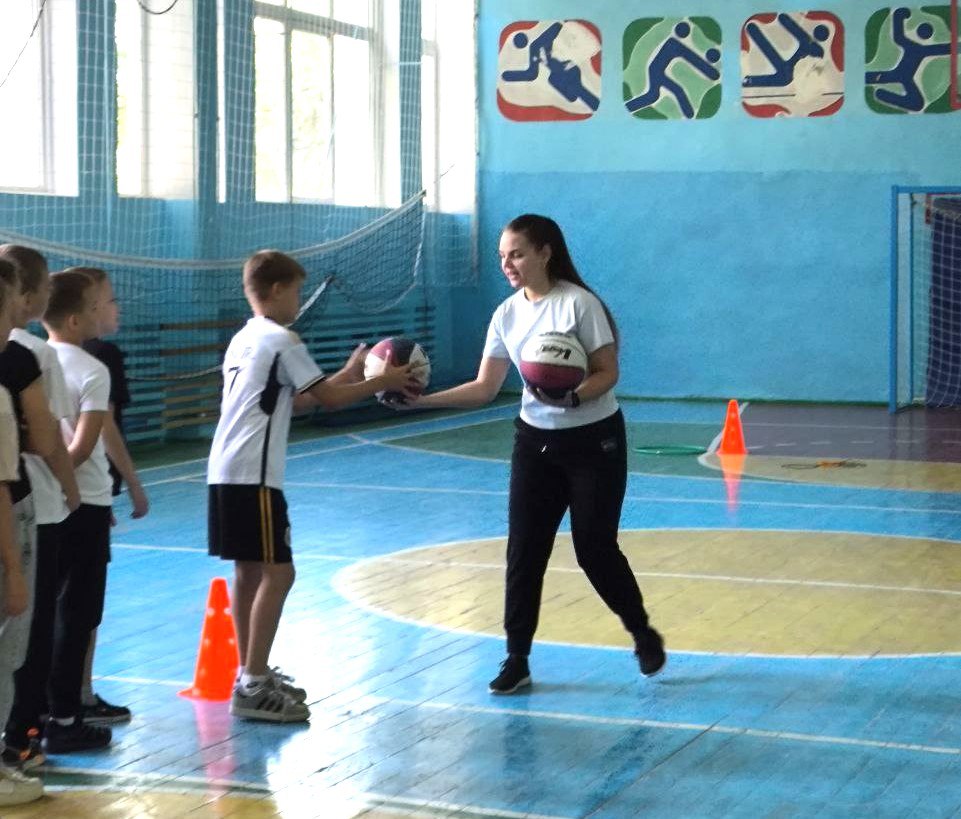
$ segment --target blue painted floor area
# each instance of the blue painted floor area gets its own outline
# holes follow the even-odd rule
[[[337,574],[358,561],[416,547],[505,536],[508,463],[405,449],[403,437],[513,416],[512,406],[442,419],[410,419],[403,426],[292,444],[287,479],[297,575],[272,658],[308,690],[313,717],[309,726],[273,726],[231,720],[225,703],[197,703],[176,696],[192,680],[209,581],[230,574],[230,566],[206,557],[204,462],[173,465],[144,471],[152,506],[148,518],[133,522],[125,498],[119,499],[107,603],[95,668],[100,693],[133,709],[132,725],[116,729],[114,748],[102,753],[56,758],[47,766],[53,783],[58,769],[146,776],[144,787],[196,778],[262,788],[282,807],[288,794],[298,805],[278,814],[333,817],[339,799],[360,797],[433,815],[586,817],[961,816],[961,656],[841,659],[673,653],[663,675],[644,680],[628,650],[538,643],[531,658],[535,687],[527,694],[496,698],[486,692],[504,652],[501,639],[387,618],[349,601],[337,591]],[[742,480],[737,507],[730,508],[723,480],[632,474],[622,521],[624,529],[774,529],[898,535],[961,541],[961,496],[942,492],[908,492]],[[702,423],[723,418],[723,405],[629,404],[628,419]]]

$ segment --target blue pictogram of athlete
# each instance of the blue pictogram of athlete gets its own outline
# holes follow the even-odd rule
[[[950,55],[951,43],[926,43],[934,34],[934,27],[928,22],[919,24],[915,33],[921,42],[908,36],[905,25],[911,14],[911,9],[901,7],[893,10],[893,39],[903,52],[900,61],[894,68],[883,71],[872,71],[866,72],[865,80],[867,85],[875,85],[893,83],[901,86],[903,90],[899,93],[883,88],[874,89],[874,96],[879,102],[911,112],[923,111],[926,101],[917,84],[917,74],[923,62],[930,57]]]
[[[554,43],[561,31],[563,23],[557,22],[552,24],[539,35],[532,40],[523,32],[516,33],[512,40],[513,45],[519,49],[527,48],[529,52],[528,66],[524,69],[502,71],[501,77],[506,82],[531,82],[539,76],[541,65],[546,66],[548,73],[548,83],[569,102],[582,101],[592,110],[597,110],[600,100],[584,86],[581,80],[581,70],[576,64],[554,57],[553,50]]]
[[[766,36],[760,26],[754,22],[749,22],[745,28],[748,36],[763,54],[774,69],[772,73],[761,75],[746,75],[742,83],[744,87],[773,88],[784,88],[793,82],[797,64],[804,58],[822,58],[826,55],[821,43],[827,42],[831,34],[828,25],[818,24],[811,34],[798,24],[789,14],[777,14],[777,21],[798,43],[793,55],[785,59]]]
[[[664,90],[674,96],[684,116],[689,119],[695,116],[693,107],[683,87],[668,76],[667,72],[674,61],[679,60],[687,63],[710,80],[719,80],[720,74],[715,65],[720,59],[720,51],[715,48],[709,48],[703,57],[683,42],[691,33],[690,23],[682,21],[674,27],[674,36],[664,42],[652,60],[648,68],[648,89],[642,94],[632,98],[625,103],[627,110],[633,113],[656,102]]]

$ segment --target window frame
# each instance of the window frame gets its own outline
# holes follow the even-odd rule
[[[336,130],[331,137],[330,183],[331,198],[309,198],[293,196],[294,147],[293,142],[292,35],[295,30],[328,38],[332,64],[336,61],[335,36],[342,36],[367,42],[369,47],[370,81],[368,91],[368,101],[372,131],[371,136],[375,156],[373,200],[368,206],[382,206],[385,201],[385,123],[379,98],[383,96],[387,70],[385,62],[383,3],[379,0],[370,1],[370,18],[367,26],[344,22],[328,16],[303,11],[261,0],[252,0],[251,32],[258,18],[267,19],[281,24],[284,29],[284,45],[285,61],[283,99],[285,137],[285,198],[280,202],[286,204],[333,204],[337,203]],[[331,122],[337,122],[337,102],[333,72],[330,77],[329,94],[331,110]],[[254,126],[253,162],[255,167],[257,159],[256,130]],[[257,198],[255,174],[254,183],[254,200],[258,202],[276,202]],[[256,62],[256,44],[252,50],[252,59]]]
[[[19,185],[7,184],[0,178],[0,193],[74,196],[78,195],[78,169],[76,163],[71,164],[72,180],[58,187],[58,180],[65,176],[68,169],[57,167],[61,159],[57,141],[57,125],[62,118],[72,116],[74,120],[74,128],[61,138],[66,139],[70,136],[76,139],[77,129],[76,125],[77,111],[76,104],[64,108],[58,112],[57,101],[59,91],[56,81],[58,70],[54,63],[56,53],[53,42],[54,15],[76,14],[76,7],[74,3],[65,9],[56,3],[49,3],[39,9],[35,32],[31,33],[31,40],[35,37],[39,53],[39,77],[34,87],[40,91],[41,120],[39,124],[40,162],[38,185]],[[27,53],[25,48],[21,55],[15,57],[15,63],[8,66],[12,70],[22,54]],[[76,76],[76,64],[70,74]]]

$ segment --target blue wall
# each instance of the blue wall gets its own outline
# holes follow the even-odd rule
[[[510,293],[499,271],[496,251],[501,225],[523,211],[543,212],[560,221],[585,279],[608,301],[623,331],[620,393],[633,396],[743,398],[882,402],[888,397],[889,207],[891,185],[960,185],[961,167],[956,150],[961,114],[886,116],[870,112],[864,100],[865,24],[883,1],[850,0],[807,4],[808,9],[834,12],[846,26],[845,104],[834,117],[765,120],[749,117],[740,106],[740,29],[747,17],[760,12],[805,10],[805,3],[758,0],[480,0],[479,7],[480,224],[481,298],[463,307],[471,341],[481,339],[491,308]],[[513,20],[588,19],[600,28],[603,41],[602,97],[598,112],[583,122],[516,123],[503,118],[496,106],[498,37]],[[646,122],[631,117],[622,105],[622,33],[634,18],[694,15],[710,15],[722,26],[722,106],[713,119]]]

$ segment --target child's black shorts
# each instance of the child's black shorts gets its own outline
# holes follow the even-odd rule
[[[272,487],[252,485],[221,485],[209,485],[208,506],[208,553],[226,560],[271,563],[292,563],[287,505],[282,491]]]

